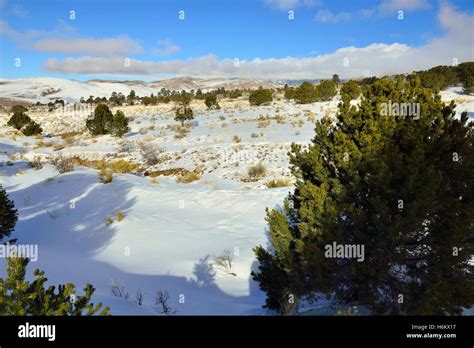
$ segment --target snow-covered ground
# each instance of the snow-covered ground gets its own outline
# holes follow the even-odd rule
[[[51,283],[73,282],[79,289],[90,281],[97,289],[94,299],[110,306],[112,314],[156,314],[155,293],[159,290],[167,291],[177,314],[266,314],[262,307],[265,297],[249,274],[257,265],[251,248],[267,244],[265,208],[279,206],[292,187],[267,188],[266,183],[274,179],[292,180],[288,168],[287,153],[291,142],[308,143],[314,135],[314,121],[326,114],[335,114],[339,97],[330,102],[296,105],[280,100],[270,106],[250,107],[245,99],[221,102],[222,110],[209,112],[202,102],[193,101],[195,120],[186,137],[176,138],[173,105],[120,107],[127,116],[132,117],[131,130],[122,140],[108,136],[92,137],[83,129],[88,113],[29,112],[30,116],[42,125],[46,135],[43,139],[22,136],[5,125],[9,115],[0,115],[0,182],[14,201],[20,216],[14,235],[19,244],[36,244],[40,247],[38,261],[30,263],[30,275],[34,268],[43,268]],[[46,162],[59,154],[87,159],[104,159],[110,162],[121,159],[140,164],[149,172],[180,168],[191,171],[197,168],[202,172],[200,179],[190,183],[177,183],[174,176],[158,176],[155,180],[143,175],[115,174],[112,183],[104,184],[97,178],[98,170],[87,167],[76,167],[74,171],[59,175],[53,165],[45,163],[42,169],[31,169],[27,163],[37,157]],[[458,111],[466,110],[474,115],[474,97],[459,94],[459,87],[442,92],[443,99],[458,99]],[[212,264],[214,257],[222,254],[226,250],[231,250],[234,256],[232,271],[236,275],[227,275]],[[146,166],[139,147],[144,145],[161,147],[160,164]],[[248,167],[261,161],[267,167],[266,175],[255,181],[248,180]],[[122,283],[130,295],[129,301],[111,296],[111,284],[114,279]],[[124,219],[107,225],[105,219],[119,211],[125,215]],[[145,294],[142,307],[133,302],[137,290]],[[5,276],[4,260],[0,260],[0,276]],[[59,135],[66,132],[78,132],[64,139]]]

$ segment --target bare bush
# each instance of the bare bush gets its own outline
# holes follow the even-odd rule
[[[266,172],[266,168],[264,164],[261,162],[260,162],[255,165],[254,165],[249,168],[248,173],[249,177],[254,178],[263,176]]]
[[[136,303],[141,306],[143,304],[144,298],[144,294],[140,291],[142,290],[138,289],[135,296],[135,303]]]
[[[231,250],[227,249],[222,253],[222,255],[214,257],[213,262],[213,266],[219,270],[226,275],[230,275],[235,276],[237,275],[233,272],[232,273],[232,268],[234,256]]]
[[[112,281],[111,290],[111,294],[114,296],[119,297],[124,299],[128,299],[129,298],[129,294],[125,289],[124,285],[118,280],[117,279],[113,279]]]
[[[176,309],[173,308],[167,303],[170,297],[167,291],[158,290],[155,295],[155,305],[161,306],[157,309],[160,313],[167,315],[174,314],[176,313]]]
[[[73,171],[74,167],[74,163],[73,159],[69,158],[66,158],[61,155],[55,157],[51,162],[55,167],[59,173],[60,174],[61,174]]]
[[[33,160],[29,162],[29,166],[32,168],[34,168],[36,170],[42,169],[43,167],[41,160],[41,158],[37,156],[35,156]]]
[[[143,158],[148,165],[154,165],[159,163],[159,159],[161,154],[164,152],[164,148],[161,147],[157,145],[144,143],[143,142],[139,144],[140,150],[140,152]]]

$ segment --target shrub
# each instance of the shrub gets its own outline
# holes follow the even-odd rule
[[[178,122],[181,122],[181,126],[184,126],[184,122],[190,120],[194,119],[193,112],[193,110],[192,109],[187,107],[181,106],[182,107],[178,107],[175,112],[175,116],[174,120]]]
[[[40,157],[34,157],[34,159],[28,163],[30,167],[36,169],[34,170],[39,170],[43,168],[42,162]]]
[[[15,112],[12,117],[11,117],[7,123],[7,125],[11,126],[18,130],[32,121],[30,117],[24,113],[22,112]]]
[[[143,158],[148,165],[154,165],[158,164],[160,159],[160,155],[164,152],[163,148],[152,144],[140,143],[139,142],[140,152]]]
[[[19,113],[24,113],[28,111],[28,110],[25,106],[21,105],[15,105],[10,108],[10,113],[14,113],[12,114]]]
[[[125,214],[121,211],[117,211],[115,214],[115,221],[118,221],[119,222],[123,220],[125,216]]]
[[[277,180],[272,180],[266,183],[267,188],[271,188],[286,187],[291,185],[291,182],[287,179],[275,179]]]
[[[108,163],[107,162],[107,167],[114,173],[120,174],[129,173],[133,171],[139,167],[140,166],[136,163],[130,162],[123,160],[120,160]]]
[[[65,158],[61,155],[59,155],[52,160],[52,163],[56,168],[60,175],[61,174],[62,174],[73,171],[74,167],[74,159],[70,158]]]
[[[102,168],[99,170],[98,177],[103,184],[111,183],[113,180],[113,172],[110,170],[106,168]]]
[[[226,275],[229,275],[236,276],[236,275],[232,270],[234,256],[232,251],[227,249],[222,253],[222,255],[214,257],[213,260],[213,266]]]
[[[128,125],[128,120],[125,116],[123,112],[119,110],[117,110],[113,118],[112,122],[110,126],[110,133],[115,136],[117,137],[121,137],[126,133],[130,131],[130,129]]]
[[[260,162],[255,165],[250,166],[248,170],[248,176],[252,178],[254,178],[262,176],[266,173],[266,169],[265,165],[261,162]]]
[[[205,104],[209,109],[214,108],[215,108],[219,109],[220,107],[217,101],[217,96],[214,94],[208,94],[205,99]]]
[[[319,98],[318,89],[316,89],[314,85],[307,81],[305,81],[297,88],[296,89],[293,95],[293,96],[297,103],[301,104],[305,104],[312,103],[316,102]]]
[[[337,94],[336,85],[333,80],[327,80],[320,82],[320,83],[317,87],[317,88],[319,92],[319,99],[323,101],[328,101],[330,100]]]
[[[272,95],[273,93],[271,89],[258,89],[258,90],[251,92],[249,96],[249,101],[251,105],[261,105],[266,103],[270,103],[273,100]]]
[[[176,182],[179,183],[190,183],[192,182],[200,179],[200,175],[198,173],[194,172],[189,172],[178,175],[176,178]]]
[[[233,136],[233,141],[236,143],[240,143],[241,141],[241,137],[240,137],[236,135]]]
[[[93,118],[86,120],[86,126],[92,135],[101,135],[108,134],[110,129],[113,122],[113,115],[108,106],[104,104],[98,104],[95,109]]]
[[[345,82],[341,88],[341,92],[340,90],[341,95],[348,95],[351,99],[355,99],[360,95],[361,91],[361,89],[358,84],[357,81],[352,80],[348,80],[350,81]]]
[[[103,315],[108,315],[109,307],[106,307],[100,311],[102,307],[101,302],[96,306],[90,301],[95,289],[91,284],[86,284],[83,296],[76,295],[75,285],[71,283],[60,285],[56,287],[51,285],[44,287],[48,280],[45,276],[44,272],[37,269],[33,272],[34,278],[33,282],[25,279],[27,265],[30,261],[26,258],[18,257],[6,257],[8,267],[6,271],[6,278],[0,278],[0,316],[77,316],[84,315],[88,316],[96,314]]]
[[[4,238],[10,236],[11,232],[13,231],[18,218],[17,211],[14,206],[14,202],[9,199],[8,195],[0,184],[0,242]]]
[[[43,130],[40,125],[33,121],[31,121],[22,129],[22,133],[26,136],[31,136],[41,134]]]

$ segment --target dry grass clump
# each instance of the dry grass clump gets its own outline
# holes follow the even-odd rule
[[[272,180],[268,182],[265,184],[268,188],[272,188],[285,187],[292,185],[291,184],[290,180],[286,179],[275,179],[277,180]]]
[[[265,165],[261,162],[258,163],[249,167],[248,172],[248,176],[251,178],[257,178],[262,176],[266,173],[266,169]]]
[[[176,178],[176,182],[179,183],[190,183],[192,182],[200,179],[200,175],[198,173],[194,172],[189,172],[178,175]]]

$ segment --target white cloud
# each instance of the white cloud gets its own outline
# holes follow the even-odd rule
[[[294,9],[299,6],[316,6],[320,4],[320,0],[265,0],[265,3],[269,6],[275,8],[279,10],[289,10]]]
[[[422,10],[430,9],[431,5],[425,0],[383,0],[379,6],[379,12],[384,13],[393,12],[401,10],[409,11]]]
[[[158,48],[154,50],[154,54],[162,56],[169,55],[179,51],[181,48],[177,45],[172,43],[169,39],[164,39],[166,40],[162,40],[158,41],[159,48]]]
[[[139,43],[126,36],[99,39],[91,38],[84,38],[73,36],[76,29],[62,20],[58,20],[56,27],[50,31],[44,31],[32,30],[21,32],[15,30],[9,26],[7,22],[0,20],[0,34],[9,38],[22,48],[40,52],[47,52],[65,54],[83,54],[93,56],[102,56],[131,55],[143,52],[143,49]]]
[[[326,9],[325,9],[318,11],[315,18],[317,22],[326,23],[338,23],[338,22],[350,20],[352,17],[351,13],[346,12],[342,12],[335,14],[330,11]]]
[[[241,60],[238,67],[234,66],[233,59],[219,59],[212,55],[187,60],[149,61],[131,60],[129,67],[125,65],[123,59],[117,58],[91,57],[69,58],[64,60],[50,59],[45,62],[45,69],[50,72],[64,74],[85,74],[98,75],[102,74],[127,76],[135,75],[150,76],[162,74],[246,77],[269,79],[298,79],[327,78],[336,72],[343,78],[348,78],[408,72],[415,70],[422,70],[438,65],[451,65],[456,58],[459,62],[474,60],[474,53],[472,49],[474,40],[472,31],[467,29],[473,26],[474,16],[457,12],[451,7],[445,3],[440,6],[438,18],[441,28],[445,31],[444,35],[435,39],[420,47],[412,47],[401,43],[386,44],[376,43],[360,48],[352,46],[339,49],[332,53],[309,58],[296,58],[292,57],[245,60]],[[348,66],[344,68],[343,61],[348,60]]]
[[[51,38],[41,39],[33,43],[31,47],[33,50],[41,52],[51,52],[65,54],[84,54],[94,56],[114,56],[131,55],[137,53],[141,53],[143,50],[141,46],[133,40],[127,37],[118,37],[116,38],[95,39],[93,38]]]

